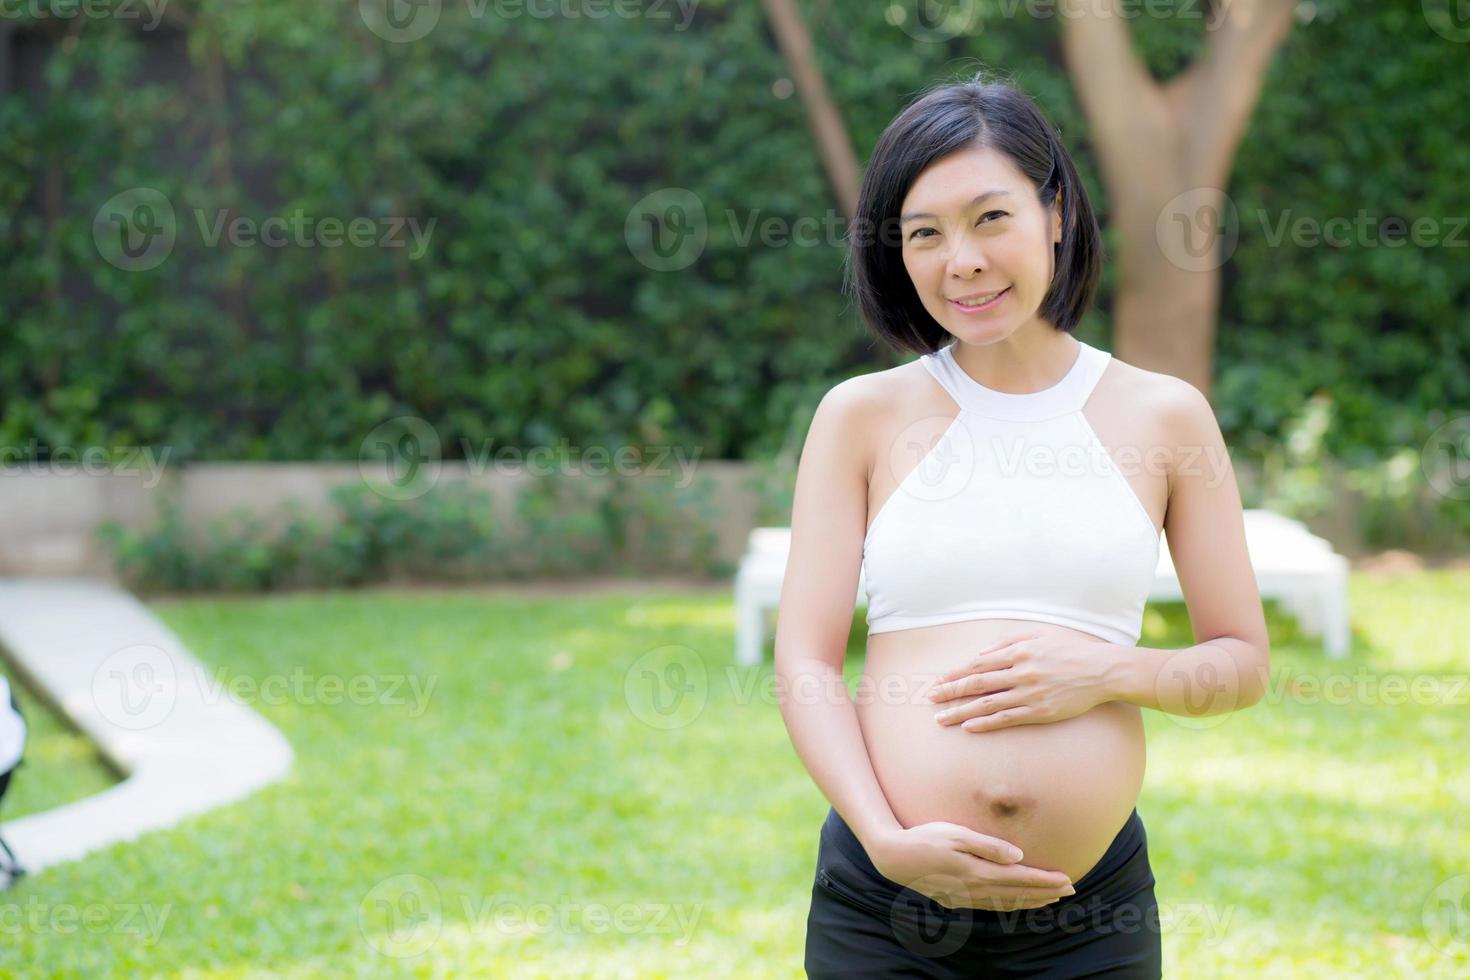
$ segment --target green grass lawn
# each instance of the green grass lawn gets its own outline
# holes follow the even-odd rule
[[[819,824],[828,806],[793,753],[772,694],[771,668],[733,669],[730,595],[723,591],[549,597],[457,592],[367,592],[160,602],[153,606],[210,668],[265,684],[250,700],[289,737],[299,756],[291,777],[247,800],[31,878],[1,900],[0,975],[141,973],[185,977],[368,975],[464,976],[798,977]],[[1396,703],[1386,679],[1470,675],[1470,575],[1460,572],[1352,582],[1356,648],[1351,660],[1329,661],[1272,609],[1275,685],[1266,702],[1193,728],[1148,710],[1149,769],[1139,809],[1145,821],[1163,918],[1167,977],[1464,976],[1470,972],[1470,916],[1450,917],[1470,867],[1470,706],[1456,704]],[[1182,605],[1150,607],[1143,644],[1181,647],[1191,642]],[[855,681],[863,638],[857,617],[849,666]],[[1326,698],[1312,696],[1313,678],[1334,678]]]

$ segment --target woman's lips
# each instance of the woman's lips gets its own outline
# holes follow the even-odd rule
[[[969,305],[953,300],[948,300],[955,308],[964,313],[974,313],[988,311],[1004,300],[1010,291],[1011,287],[1007,287],[986,303],[975,305]]]

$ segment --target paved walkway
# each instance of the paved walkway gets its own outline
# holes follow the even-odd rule
[[[10,660],[127,777],[119,784],[93,796],[2,824],[0,831],[29,873],[74,858],[241,798],[287,775],[294,757],[289,743],[271,724],[217,686],[183,643],[134,596],[103,580],[59,578],[0,578],[0,641]],[[25,779],[24,764],[14,778]]]

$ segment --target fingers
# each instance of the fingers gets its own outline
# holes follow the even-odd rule
[[[960,845],[964,852],[999,866],[985,869],[987,880],[999,886],[1047,890],[1072,888],[1074,883],[1065,873],[1032,867],[1017,863],[1022,858],[1012,858],[1011,853],[1020,853],[1020,849],[1003,839],[975,832],[962,834]]]
[[[992,646],[981,649],[970,659],[960,666],[959,666],[938,676],[937,683],[944,684],[971,675],[975,669],[976,661],[980,657],[1000,649],[1012,641],[1007,640]]]
[[[990,646],[980,650],[975,654],[976,658],[1003,648],[1013,643],[1040,635],[1035,633],[1028,633],[1003,638]],[[973,660],[940,676],[938,681],[942,683],[960,678],[973,672]]]
[[[1015,705],[969,718],[962,723],[963,730],[970,732],[983,732],[1001,729],[1014,725],[1032,724],[1044,721],[1029,705]]]
[[[1021,850],[1003,839],[973,831],[963,827],[956,827],[961,833],[961,847],[967,853],[994,863],[1004,865],[1011,865],[1025,857]]]
[[[1041,889],[1058,889],[1065,890],[1074,886],[1067,874],[1015,864],[993,869],[991,874],[987,876],[996,886]]]
[[[938,684],[929,692],[929,701],[940,702],[966,696],[980,695],[1000,690],[1009,690],[1014,683],[1011,668],[1007,667],[976,673],[968,673],[956,680]]]
[[[1023,696],[1012,688],[1002,690],[987,692],[969,701],[949,707],[943,707],[936,711],[935,720],[942,725],[950,725],[967,722],[993,714],[1005,709],[1025,707]]]

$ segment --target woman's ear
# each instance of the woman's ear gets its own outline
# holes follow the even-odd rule
[[[1063,222],[1063,192],[1059,189],[1051,209],[1052,215],[1052,229],[1054,244],[1060,244],[1062,240]]]

